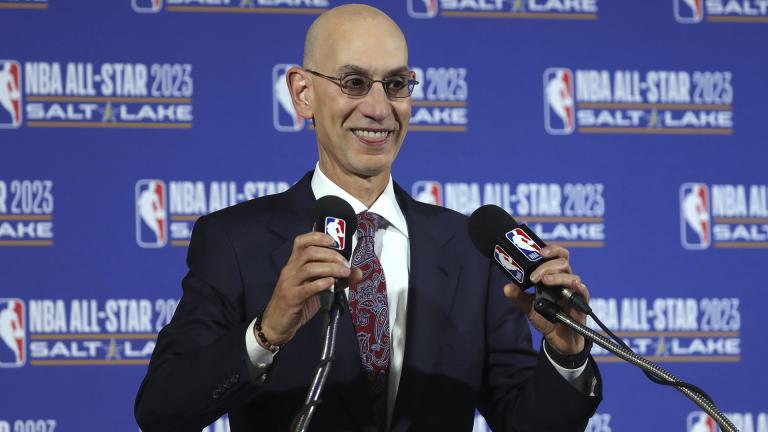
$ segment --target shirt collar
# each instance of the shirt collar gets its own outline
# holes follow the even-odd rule
[[[391,224],[396,229],[408,238],[408,231],[406,221],[401,209],[398,204],[394,190],[392,178],[390,174],[387,186],[383,192],[377,199],[369,209],[360,201],[337,185],[324,174],[317,163],[314,172],[311,183],[311,188],[316,199],[329,195],[335,195],[347,201],[352,207],[355,213],[358,214],[368,210],[381,216]]]

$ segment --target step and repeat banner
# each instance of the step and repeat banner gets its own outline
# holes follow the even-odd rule
[[[593,310],[637,352],[665,365],[675,374],[706,389],[742,431],[768,432],[766,313],[768,226],[768,76],[768,1],[764,0],[384,0],[372,3],[397,20],[409,40],[411,65],[421,83],[414,93],[410,131],[395,167],[394,178],[418,199],[469,214],[481,204],[496,203],[533,228],[544,240],[571,248],[573,266],[591,288]],[[311,126],[294,113],[284,81],[287,68],[301,61],[305,29],[318,14],[341,3],[327,0],[0,0],[0,367],[0,432],[136,431],[132,404],[160,330],[170,319],[178,301],[192,227],[199,216],[250,199],[281,192],[314,167],[317,151]],[[595,347],[604,380],[604,399],[588,431],[718,431],[714,422],[673,389],[650,384],[639,371]],[[226,417],[209,426],[210,431],[229,431]]]

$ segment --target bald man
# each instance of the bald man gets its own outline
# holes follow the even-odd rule
[[[136,398],[136,417],[143,431],[199,430],[228,411],[232,431],[285,431],[302,405],[321,352],[320,339],[323,323],[317,295],[334,285],[345,289],[345,310],[338,333],[335,359],[310,431],[471,431],[475,408],[481,411],[495,431],[582,431],[600,400],[600,380],[587,343],[568,329],[549,323],[531,309],[531,296],[504,282],[504,276],[474,249],[466,232],[466,216],[414,200],[392,180],[391,168],[407,133],[411,110],[411,93],[418,77],[409,69],[407,45],[401,30],[387,15],[367,5],[346,5],[329,10],[316,19],[307,32],[303,66],[290,69],[285,76],[296,113],[315,124],[318,165],[287,192],[246,202],[198,219],[187,258],[189,272],[183,281],[184,294],[171,323],[161,331],[147,374]],[[360,218],[351,264],[331,248],[332,237],[311,231],[313,201],[325,195],[336,195],[348,201]],[[532,280],[545,285],[567,286],[588,298],[588,289],[571,270],[566,249],[548,245],[540,254],[550,259],[532,274]],[[533,351],[527,319],[544,335],[541,350]],[[584,315],[568,310],[577,319],[584,322]]]

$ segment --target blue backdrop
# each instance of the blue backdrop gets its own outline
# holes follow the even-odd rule
[[[410,43],[410,61],[419,78],[409,135],[395,167],[395,179],[419,198],[469,214],[481,204],[496,203],[531,225],[545,240],[571,247],[574,267],[589,285],[597,313],[638,352],[664,364],[677,375],[706,389],[742,430],[768,432],[768,403],[760,390],[766,387],[765,261],[768,244],[768,188],[766,136],[768,5],[764,0],[654,0],[635,2],[596,0],[401,0],[371,2],[399,22]],[[137,431],[131,408],[159,329],[170,319],[178,299],[191,227],[198,216],[249,198],[282,191],[315,165],[314,133],[286,104],[284,69],[301,60],[304,31],[317,14],[340,3],[331,0],[0,0],[0,178],[0,431]],[[650,384],[638,371],[595,348],[603,374],[605,398],[588,431],[717,431],[692,403],[672,390]],[[229,430],[223,418],[211,430]]]

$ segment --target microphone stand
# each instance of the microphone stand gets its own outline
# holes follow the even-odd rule
[[[534,309],[545,318],[551,322],[560,323],[564,325],[625,361],[630,363],[656,376],[673,383],[680,381],[677,377],[668,372],[660,366],[626,349],[607,337],[587,327],[576,321],[562,311],[562,307],[557,304],[559,293],[555,290],[542,289],[537,286]],[[675,388],[704,410],[720,427],[725,432],[739,432],[735,426],[710,400],[687,388],[675,386]]]
[[[303,406],[295,416],[291,427],[291,431],[296,432],[303,432],[307,431],[310,422],[316,408],[322,401],[320,395],[330,372],[331,366],[334,359],[336,336],[341,315],[344,308],[343,303],[345,299],[343,290],[338,290],[332,293],[333,302],[330,305],[330,311],[327,312],[325,326],[322,336],[322,349],[320,362],[317,367],[307,397]]]

